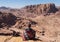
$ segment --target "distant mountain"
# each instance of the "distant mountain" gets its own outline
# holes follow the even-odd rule
[[[43,15],[47,15],[51,13],[55,13],[59,10],[58,9],[55,5],[54,3],[50,3],[46,4],[42,4],[32,5],[26,6],[20,9],[15,9],[7,7],[4,6],[0,7],[0,11],[9,12],[10,12],[17,16],[18,18],[18,16],[21,17],[19,16],[31,17],[35,17],[42,14]],[[59,7],[59,9],[60,9],[60,8]],[[2,9],[2,10],[1,11],[1,9]]]
[[[50,3],[48,4],[43,4],[33,5],[27,6],[24,8],[28,11],[27,12],[38,14],[45,13],[54,13],[58,10],[55,5],[54,3]]]
[[[9,7],[2,6],[1,8],[0,6],[0,9],[9,9]]]

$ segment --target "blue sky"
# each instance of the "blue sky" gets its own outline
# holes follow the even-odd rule
[[[3,6],[15,8],[19,8],[23,7],[27,5],[39,4],[50,3],[55,3],[57,5],[55,6],[60,6],[60,0],[0,0],[0,7]]]

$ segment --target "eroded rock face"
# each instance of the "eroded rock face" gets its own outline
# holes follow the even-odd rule
[[[0,27],[9,26],[16,24],[15,23],[16,18],[17,20],[16,16],[15,16],[11,13],[4,13],[0,12]]]
[[[54,13],[58,10],[55,5],[56,4],[51,3],[49,4],[45,4],[33,5],[28,6],[24,7],[27,9],[27,12],[35,13],[36,14],[47,13]]]
[[[34,24],[34,26],[38,23],[34,21],[29,19],[23,18],[19,18],[21,19],[18,19],[15,25],[11,27],[22,29],[27,28],[28,28],[29,23],[33,26]]]

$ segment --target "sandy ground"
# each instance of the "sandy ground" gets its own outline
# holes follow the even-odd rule
[[[30,41],[23,41],[21,37],[17,37],[7,36],[0,36],[0,42],[60,42],[60,36],[59,36],[55,38],[50,38],[46,37],[42,36],[44,37],[41,36],[40,38],[42,41],[37,40],[39,41],[28,40]]]
[[[21,38],[22,37],[18,37],[6,36],[0,36],[0,42],[23,42]]]
[[[21,37],[17,37],[7,36],[0,36],[0,42],[41,42],[39,41],[35,41],[31,40],[27,41],[23,41]]]

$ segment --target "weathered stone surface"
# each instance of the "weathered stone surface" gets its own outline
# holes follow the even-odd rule
[[[0,27],[9,26],[16,24],[15,23],[16,18],[17,20],[16,16],[15,16],[11,13],[4,13],[0,12]]]
[[[35,13],[36,14],[47,13],[54,13],[58,10],[55,5],[56,4],[50,3],[49,4],[45,4],[33,5],[28,6],[24,7],[27,9],[27,12]]]

